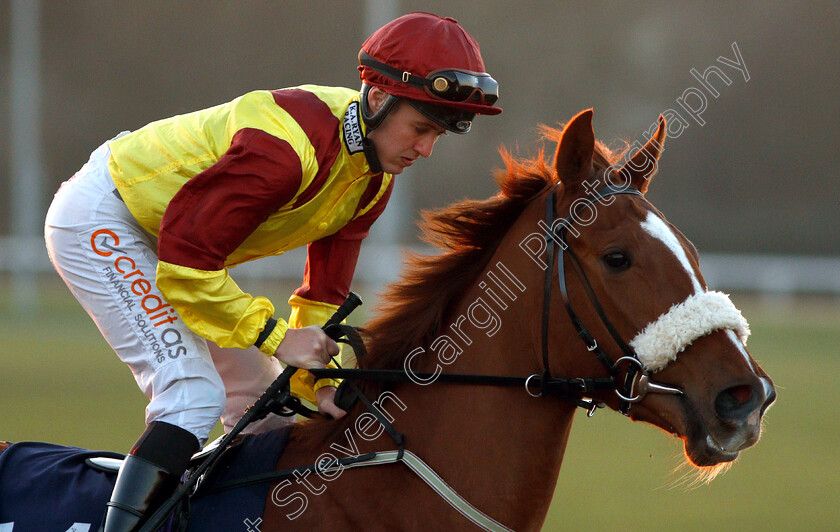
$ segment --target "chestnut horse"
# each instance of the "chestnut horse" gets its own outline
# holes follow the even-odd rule
[[[644,197],[664,145],[666,127],[662,118],[655,136],[621,167],[619,159],[595,140],[590,109],[574,117],[562,131],[547,130],[558,146],[552,168],[541,153],[535,160],[519,160],[503,152],[508,171],[499,174],[500,194],[485,201],[467,201],[427,216],[424,236],[445,251],[440,255],[414,258],[399,282],[388,289],[381,314],[364,328],[368,353],[359,359],[359,368],[405,370],[414,382],[389,383],[357,381],[359,388],[389,424],[389,430],[403,435],[405,454],[420,460],[357,468],[338,466],[337,459],[373,452],[394,451],[399,446],[361,402],[339,421],[318,420],[295,426],[277,470],[320,462],[324,469],[275,484],[266,503],[261,530],[363,530],[487,529],[540,530],[553,494],[577,405],[592,409],[600,402],[683,439],[687,459],[696,467],[713,474],[759,440],[762,414],[776,397],[772,382],[744,348],[749,326],[725,295],[707,290],[694,246]],[[444,379],[447,373],[517,376],[522,386],[500,386],[487,381],[467,385]],[[417,471],[427,466],[425,481]]]
[[[605,404],[635,420],[650,423],[682,439],[688,461],[710,479],[759,439],[763,414],[776,397],[772,382],[745,350],[749,326],[725,294],[708,290],[699,269],[696,248],[644,198],[662,152],[666,128],[661,118],[656,134],[624,164],[594,139],[591,110],[576,115],[562,131],[546,130],[559,143],[552,167],[541,152],[535,160],[518,160],[504,153],[508,171],[499,174],[500,194],[485,201],[468,201],[426,216],[426,239],[444,249],[441,255],[414,258],[401,279],[384,295],[384,311],[363,330],[367,354],[360,355],[354,392],[359,400],[340,421],[318,419],[291,427],[287,446],[276,465],[278,471],[298,469],[271,485],[261,516],[232,516],[243,530],[277,531],[296,530],[540,530],[552,498],[576,408],[581,405],[591,412]],[[281,431],[251,437],[250,442],[279,442],[288,433]],[[204,508],[211,522],[227,509],[210,501]],[[114,481],[99,477],[102,508]],[[259,447],[245,462],[255,464],[272,455]],[[248,492],[259,508],[265,495]],[[21,496],[36,497],[35,491],[24,489]],[[383,381],[385,374],[403,381]]]

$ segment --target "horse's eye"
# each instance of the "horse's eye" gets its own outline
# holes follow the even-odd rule
[[[631,263],[630,257],[622,251],[611,251],[602,256],[603,261],[611,270],[622,271],[627,269],[630,267]]]

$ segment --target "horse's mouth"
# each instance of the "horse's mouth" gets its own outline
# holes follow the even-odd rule
[[[728,437],[725,444],[720,441],[724,439],[715,436],[709,426],[693,408],[687,406],[685,400],[681,398],[668,399],[668,401],[679,402],[685,405],[676,410],[664,411],[660,409],[654,416],[644,415],[631,415],[634,419],[646,421],[658,426],[683,441],[685,455],[690,463],[699,468],[705,468],[731,462],[737,459],[742,450],[754,444],[758,440],[757,436],[745,436],[738,441]]]
[[[684,439],[685,453],[693,465],[700,467],[707,467],[733,461],[738,458],[740,452],[756,444],[761,436],[763,415],[777,397],[770,381],[762,378],[762,389],[754,409],[739,419],[727,419],[715,414],[713,409],[692,407],[688,401],[685,405],[686,427]]]
[[[758,433],[743,437],[741,443],[731,442],[724,444],[718,442],[705,425],[701,422],[702,428],[692,430],[693,435],[684,438],[685,453],[690,462],[697,467],[708,467],[736,460],[740,454],[740,451],[754,445],[758,440]]]

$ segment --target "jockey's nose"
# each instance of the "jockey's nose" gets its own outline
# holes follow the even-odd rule
[[[414,150],[421,156],[427,158],[431,156],[433,149],[435,143],[437,139],[437,136],[424,135],[415,143]]]

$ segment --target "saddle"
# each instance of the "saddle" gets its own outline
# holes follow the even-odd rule
[[[113,456],[114,453],[109,452],[98,456],[92,456],[85,459],[86,464],[96,470],[108,473],[118,473],[124,461],[125,455],[118,457]],[[188,471],[198,467],[220,444],[224,436],[220,437],[208,444],[201,450],[193,455],[189,464]],[[242,437],[235,439],[225,452],[238,446],[242,442]],[[0,453],[3,449],[2,444],[0,446]]]

